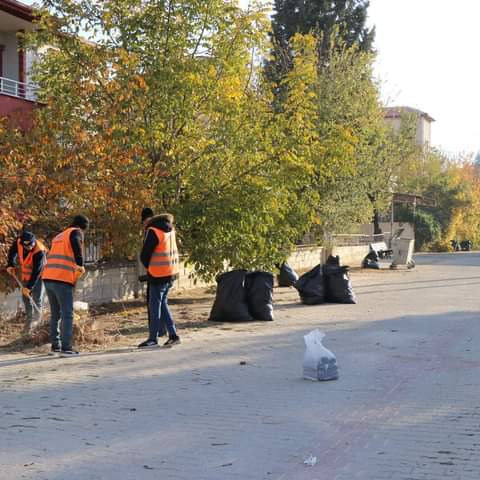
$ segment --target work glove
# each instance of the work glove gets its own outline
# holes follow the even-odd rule
[[[22,295],[26,297],[30,297],[31,293],[31,289],[24,287],[22,289]]]

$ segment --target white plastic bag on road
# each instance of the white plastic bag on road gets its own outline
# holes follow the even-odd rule
[[[306,379],[316,381],[335,380],[339,378],[338,371],[337,361],[334,354],[323,346],[322,341],[326,334],[317,329],[304,336],[306,347],[303,363],[303,378]]]

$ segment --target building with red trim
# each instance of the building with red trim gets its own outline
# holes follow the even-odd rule
[[[36,89],[29,76],[30,68],[36,57],[34,52],[24,50],[20,48],[18,33],[33,30],[34,14],[32,8],[15,0],[0,0],[0,117],[8,117],[12,123],[27,129],[31,123],[32,113],[36,104]]]

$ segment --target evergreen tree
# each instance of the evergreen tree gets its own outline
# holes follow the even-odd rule
[[[360,51],[372,51],[375,31],[366,27],[367,11],[369,4],[369,0],[274,0],[275,13],[272,20],[272,41],[274,45],[272,53],[272,59],[267,65],[267,73],[270,78],[278,82],[292,66],[292,56],[289,46],[289,41],[297,33],[303,34],[310,33],[322,39],[318,44],[320,60],[326,58],[332,41],[347,47],[356,45]]]

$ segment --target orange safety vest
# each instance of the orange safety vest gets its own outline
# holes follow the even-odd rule
[[[78,278],[78,270],[70,240],[70,235],[73,230],[81,230],[76,227],[69,227],[52,239],[52,245],[49,253],[47,257],[47,262],[42,274],[42,279],[59,281],[74,285]]]
[[[179,271],[179,259],[176,241],[175,230],[173,229],[169,232],[165,232],[157,228],[151,227],[146,231],[151,230],[157,235],[158,243],[150,259],[148,267],[148,273],[150,276],[158,278],[171,276],[177,274]]]
[[[33,270],[33,256],[40,251],[47,251],[46,247],[38,240],[36,240],[35,246],[30,250],[24,259],[24,248],[19,237],[17,240],[17,255],[18,261],[20,268],[21,278],[22,282],[26,282],[30,281]]]

